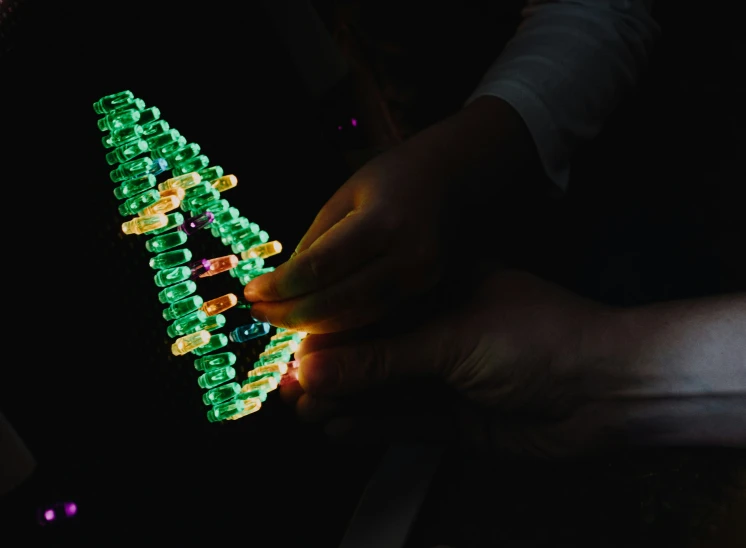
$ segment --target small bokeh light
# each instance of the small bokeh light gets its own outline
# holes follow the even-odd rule
[[[71,501],[66,502],[62,502],[49,505],[39,508],[38,513],[38,520],[41,525],[46,525],[69,519],[75,516],[78,511],[78,507],[76,503]]]

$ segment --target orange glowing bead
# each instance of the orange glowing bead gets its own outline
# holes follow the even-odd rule
[[[181,201],[177,196],[171,195],[172,196],[161,197],[158,201],[138,212],[138,216],[148,216],[160,213],[167,213],[176,209],[180,206]]]
[[[226,310],[236,305],[238,300],[235,294],[230,293],[205,302],[200,308],[209,316],[213,316]]]
[[[245,251],[241,251],[241,258],[244,260],[254,258],[267,258],[279,254],[282,250],[282,244],[278,241],[272,241],[254,246]]]
[[[235,175],[224,175],[211,182],[212,187],[220,192],[233,188],[237,186],[237,179]]]
[[[230,255],[209,259],[210,265],[209,269],[202,273],[199,277],[206,277],[211,276],[230,270],[238,265],[239,260],[237,255]]]
[[[185,189],[178,187],[173,187],[160,191],[161,198],[168,196],[176,196],[181,202],[184,198],[186,193]]]

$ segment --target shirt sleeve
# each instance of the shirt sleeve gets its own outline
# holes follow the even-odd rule
[[[571,156],[578,143],[595,137],[608,117],[621,100],[636,84],[649,58],[652,47],[660,32],[659,27],[651,15],[652,0],[528,0],[522,12],[522,23],[468,100],[467,104],[481,96],[496,96],[509,103],[524,120],[533,138],[546,174],[563,190],[567,188]]]

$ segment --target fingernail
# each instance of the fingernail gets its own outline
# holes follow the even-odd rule
[[[247,301],[252,302],[259,300],[259,298],[256,292],[253,287],[250,286],[251,282],[244,287],[243,293],[244,291],[244,296]]]
[[[267,321],[266,316],[265,314],[258,310],[256,310],[253,306],[250,310],[250,313],[253,318],[259,322],[265,322]]]

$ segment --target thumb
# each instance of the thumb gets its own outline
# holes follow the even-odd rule
[[[332,345],[319,348],[308,348],[313,346],[313,340],[305,340],[308,344],[298,358],[300,362],[298,380],[305,391],[314,396],[326,396],[330,397],[345,396],[364,391],[384,383],[395,382],[409,378],[427,376],[439,376],[440,370],[438,347],[443,337],[432,336],[432,342],[427,341],[418,333],[405,337],[371,339],[336,346]]]

